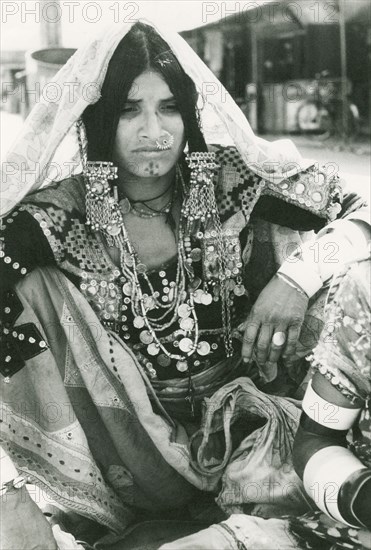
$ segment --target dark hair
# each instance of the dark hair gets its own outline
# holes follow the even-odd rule
[[[120,42],[110,60],[101,92],[101,97],[97,103],[86,108],[82,116],[86,128],[88,144],[88,160],[112,160],[114,142],[121,112],[134,80],[146,70],[155,70],[163,77],[175,98],[184,124],[185,132],[185,138],[188,142],[189,151],[207,151],[206,143],[200,128],[199,115],[196,105],[197,101],[197,90],[191,78],[186,74],[168,45],[160,36],[153,27],[137,21]]]

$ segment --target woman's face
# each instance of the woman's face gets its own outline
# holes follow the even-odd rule
[[[142,177],[164,176],[175,166],[185,146],[184,131],[184,125],[174,97],[167,84],[159,73],[152,71],[146,71],[134,80],[126,102],[122,111],[117,130],[114,147],[114,160],[118,165],[122,173]],[[175,138],[170,149],[161,151],[156,145],[156,141],[161,143],[165,139],[169,139],[169,133]]]

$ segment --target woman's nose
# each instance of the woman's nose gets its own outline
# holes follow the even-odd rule
[[[155,140],[160,137],[162,132],[162,128],[161,123],[158,116],[156,112],[152,112],[148,113],[143,113],[143,122],[142,127],[140,131],[140,136],[151,140]]]

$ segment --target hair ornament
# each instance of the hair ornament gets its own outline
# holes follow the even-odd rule
[[[172,54],[174,53],[170,50],[163,52],[157,56],[156,55],[156,60],[155,62],[159,64],[162,68],[163,67],[172,63],[174,54]]]

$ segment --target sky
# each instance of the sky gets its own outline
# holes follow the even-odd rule
[[[78,47],[95,34],[98,30],[107,26],[112,23],[129,22],[141,18],[145,18],[156,23],[160,23],[177,31],[194,28],[222,18],[231,13],[236,12],[239,8],[241,2],[229,1],[180,0],[148,0],[140,1],[118,0],[102,0],[98,1],[84,0],[60,0],[61,9],[57,10],[53,4],[53,0],[43,0],[39,1],[27,0],[1,0],[0,4],[1,14],[1,50],[21,50],[36,49],[40,47],[40,19],[44,16],[49,22],[60,17],[62,28],[62,46],[67,47]]]

